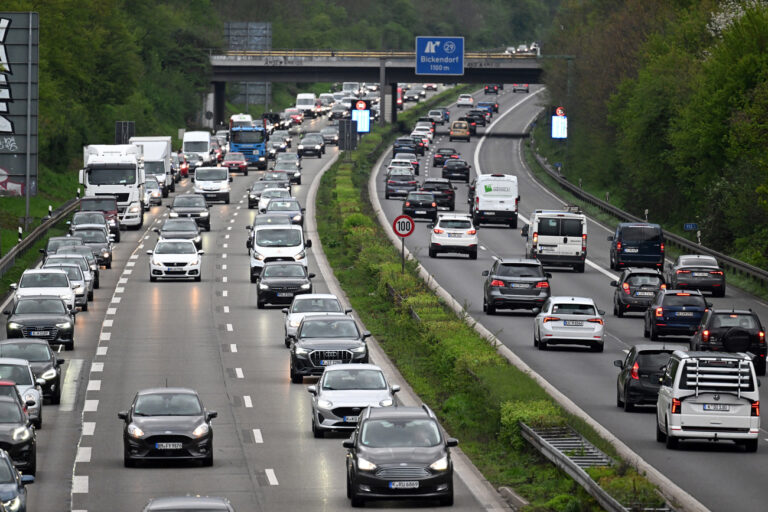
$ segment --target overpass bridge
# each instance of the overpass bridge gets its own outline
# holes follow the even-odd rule
[[[502,53],[480,52],[467,52],[464,56],[464,75],[415,75],[416,52],[400,51],[346,51],[324,50],[265,50],[261,51],[232,51],[210,55],[214,93],[214,120],[216,124],[224,123],[225,89],[226,82],[246,82],[250,81],[269,82],[329,82],[352,81],[379,83],[383,95],[387,85],[393,85],[392,90],[396,95],[396,84],[400,82],[413,83],[455,83],[541,83],[542,69],[539,59],[534,55],[510,55]],[[396,110],[391,118],[396,119]]]

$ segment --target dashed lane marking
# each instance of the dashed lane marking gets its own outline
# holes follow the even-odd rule
[[[227,276],[223,276],[222,278],[222,282],[225,283],[227,283],[228,279]]]
[[[82,446],[78,448],[76,457],[75,462],[78,463],[87,463],[91,461],[91,451],[92,451],[91,447],[84,447]]]
[[[98,409],[99,400],[97,399],[92,399],[90,400],[85,400],[84,406],[83,408],[83,412],[96,412]]]
[[[250,396],[249,395],[245,395],[243,398],[244,406],[247,408],[252,408],[253,406],[252,400]]]
[[[230,344],[230,351],[233,353],[237,353],[237,345],[233,343],[234,344]]]
[[[101,333],[100,334],[100,338],[98,338],[102,341],[110,341],[111,337],[111,333],[109,332],[103,332]]]
[[[112,327],[113,325],[114,320],[112,319],[106,319],[105,321],[104,319],[103,326],[106,327]]]
[[[225,297],[229,296],[228,295],[228,291],[227,290],[223,290],[222,292],[222,296]]]
[[[238,368],[235,368],[235,372],[236,376],[238,379],[242,379],[244,378],[244,374],[242,368]]]
[[[227,325],[226,323],[226,330],[229,332],[233,332],[233,328],[232,324],[228,323]]]
[[[115,315],[117,311],[117,308],[108,308],[106,314],[109,315]]]
[[[99,356],[106,356],[108,349],[108,347],[104,346],[99,346],[101,347],[97,347],[96,355]]]
[[[88,476],[75,475],[77,476],[73,476],[72,487],[72,493],[89,493],[88,484]]]
[[[119,286],[115,288],[115,293],[124,293],[125,289],[124,287],[119,287]]]
[[[101,380],[89,380],[88,383],[87,387],[87,391],[100,391],[101,387]]]
[[[93,362],[91,366],[91,372],[103,372],[104,364],[103,362]]]
[[[252,432],[253,432],[254,442],[257,443],[263,443],[263,439],[262,434],[260,429],[253,429]]]
[[[270,485],[275,486],[279,485],[277,478],[273,469],[269,468],[265,470],[265,471],[268,481]]]
[[[120,278],[118,282],[118,284],[127,284],[127,278]]]
[[[121,298],[119,297],[113,297],[110,302],[112,303],[119,304],[121,302]]]
[[[83,422],[82,431],[82,435],[85,436],[90,436],[94,435],[96,423],[94,422]]]

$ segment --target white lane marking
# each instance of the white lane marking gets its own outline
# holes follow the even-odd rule
[[[142,243],[138,245],[138,249],[140,249],[144,248],[144,244]]]
[[[131,267],[135,266],[136,261],[129,261],[126,263],[126,267]]]
[[[94,422],[83,422],[82,433],[82,435],[87,436],[89,436],[94,435],[96,423]]]
[[[91,461],[91,447],[87,447],[79,446],[77,452],[75,463],[86,463]]]
[[[226,243],[225,243],[221,246],[224,248],[228,248],[228,244]]]
[[[99,400],[97,399],[93,399],[91,400],[85,400],[84,406],[83,408],[83,412],[96,412],[98,409]]]
[[[246,395],[243,397],[244,405],[246,408],[252,408],[253,406],[251,397],[248,395]]]
[[[91,372],[103,372],[104,364],[103,362],[93,362],[91,366]]]
[[[237,347],[237,345],[233,343],[234,344],[230,344],[230,350],[232,353],[236,353],[238,352]]]
[[[260,429],[253,429],[254,442],[259,444],[263,442],[263,438]]]
[[[221,269],[223,270],[227,270],[227,266],[226,264],[222,264]]]
[[[222,296],[225,297],[229,296],[228,295],[228,291],[227,290],[223,290],[222,292]]]
[[[124,287],[119,287],[119,286],[115,288],[115,293],[124,293],[125,289]]]
[[[96,355],[101,356],[106,356],[108,349],[108,347],[102,346],[101,347],[97,347],[97,350]]]
[[[229,306],[223,306],[223,312],[226,313],[230,313],[230,311]]]
[[[82,367],[84,361],[81,359],[71,359],[68,364],[62,387],[62,392],[59,410],[63,412],[69,412],[74,410],[76,394],[76,386]]]
[[[88,476],[73,476],[72,487],[72,493],[89,493]]]
[[[110,341],[111,337],[111,333],[109,332],[102,332],[99,339],[102,341]]]
[[[236,209],[239,210],[241,209],[241,206],[237,206]],[[240,200],[239,203],[242,204],[243,202],[243,200]]]
[[[134,259],[138,259],[139,255],[137,254],[132,254],[129,259],[134,260]]]
[[[231,231],[232,227],[230,226],[228,226],[227,229],[227,231]]]
[[[227,233],[225,236],[225,239],[229,239],[230,237],[229,233],[228,235]]]
[[[484,251],[487,250],[485,246],[480,245],[479,248]]]
[[[106,314],[109,315],[115,315],[117,311],[117,308],[108,308]]]
[[[234,223],[235,221],[235,219],[231,219],[230,222],[230,223]]]
[[[228,323],[227,325],[226,323],[226,328],[228,332],[233,332],[233,328],[232,324]]]
[[[123,275],[131,275],[133,271],[134,270],[130,270],[126,269],[125,271],[124,269]]]
[[[274,486],[278,486],[278,481],[275,474],[274,470],[270,468],[266,469],[265,468],[265,472],[270,485]]]
[[[118,282],[118,284],[127,284],[127,278],[120,278]]]
[[[121,298],[119,297],[113,297],[110,302],[112,303],[119,304],[121,302]]]
[[[112,327],[113,325],[114,320],[112,319],[105,319],[103,323],[103,327]]]
[[[242,368],[235,368],[235,372],[236,376],[238,379],[242,379],[244,378],[244,374]]]
[[[227,283],[228,278],[226,277],[228,276],[223,276],[222,278],[222,282],[225,283]]]
[[[149,239],[149,235],[145,235],[147,236],[144,236],[144,240],[148,240]]]
[[[87,387],[87,391],[100,391],[101,385],[101,380],[89,380],[88,383]]]
[[[222,259],[226,259],[227,258],[227,254],[226,253],[222,253]]]
[[[237,216],[238,214],[238,212],[234,212],[233,215],[233,216]],[[239,210],[239,207],[238,208]],[[234,219],[233,220],[234,222]]]

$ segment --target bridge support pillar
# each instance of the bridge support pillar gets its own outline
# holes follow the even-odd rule
[[[214,90],[214,125],[217,129],[221,126],[227,124],[225,118],[226,85],[226,82],[213,82]]]
[[[382,58],[380,61],[380,74],[379,87],[380,107],[379,124],[383,127],[386,123],[386,113],[384,109],[385,101],[384,103],[386,84],[386,59]]]

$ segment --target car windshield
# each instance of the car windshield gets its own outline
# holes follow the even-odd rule
[[[51,349],[47,344],[37,343],[2,343],[0,346],[0,356],[10,358],[23,359],[32,362],[45,362],[51,360]]]
[[[27,273],[23,274],[18,288],[50,288],[61,287],[68,288],[70,285],[68,281],[67,276],[64,272],[47,272],[43,273]]]
[[[117,210],[116,199],[112,198],[85,198],[81,200],[81,210],[88,211],[113,211]]]
[[[369,420],[364,423],[360,435],[360,441],[362,445],[374,448],[421,447],[437,446],[441,439],[437,424],[432,419],[422,419],[382,420]]]
[[[74,255],[69,257],[61,257],[57,254],[50,257],[46,260],[46,265],[55,266],[53,263],[62,264],[71,264],[78,265],[84,273],[90,270],[88,263],[83,257]]]
[[[57,250],[56,254],[75,254],[83,256],[89,263],[95,262],[95,257],[89,247],[81,246],[68,246],[62,247]]]
[[[0,401],[0,423],[4,424],[8,424],[21,423],[22,416],[21,411],[19,407],[16,403],[7,401],[3,400],[5,401]]]
[[[629,226],[624,228],[621,233],[621,239],[626,242],[660,242],[661,238],[661,232],[658,228],[641,226]]]
[[[47,246],[47,252],[56,252],[59,248],[67,246],[81,245],[83,243],[83,239],[78,234],[78,238],[49,239]]]
[[[278,154],[276,159],[276,163],[278,163],[286,161],[297,161],[297,163],[299,159],[298,154],[294,153],[281,153],[279,154]]]
[[[638,354],[637,361],[638,365],[641,369],[654,370],[659,371],[667,365],[671,355],[671,351],[660,351],[649,350],[647,351],[643,351]]]
[[[197,231],[197,226],[195,221],[190,219],[169,219],[165,221],[162,227],[162,231]]]
[[[52,298],[37,298],[33,299],[27,299],[19,300],[13,310],[14,314],[65,314],[66,310],[64,304],[60,299]]]
[[[262,191],[267,188],[273,186],[273,184],[262,181],[257,181],[252,184],[250,188],[252,192]]]
[[[82,272],[79,266],[67,264],[61,264],[55,261],[48,264],[46,264],[44,268],[59,268],[65,271],[69,277],[70,281],[80,281],[84,280]]]
[[[452,220],[444,219],[440,221],[439,227],[446,229],[470,229],[472,225],[469,220]]]
[[[136,183],[137,169],[131,166],[127,166],[122,168],[106,168],[88,169],[88,183],[91,185],[115,185],[132,184]]]
[[[321,131],[322,134],[332,135],[336,135],[338,132],[338,130],[336,128],[332,127],[325,127],[327,128],[322,128]]]
[[[193,195],[185,195],[183,196],[178,196],[174,198],[173,205],[175,207],[206,207],[205,199],[201,196]]]
[[[290,215],[274,214],[264,214],[256,217],[253,226],[268,225],[272,224],[275,225],[288,225],[293,224]]]
[[[431,202],[434,201],[434,196],[430,193],[409,193],[407,197],[406,201],[427,201]]]
[[[195,173],[195,179],[198,181],[220,181],[228,179],[228,170],[224,168],[211,168],[209,169],[197,169]]]
[[[160,161],[161,162],[155,161],[145,161],[144,163],[145,175],[165,175],[165,171],[164,162]]]
[[[154,254],[195,254],[197,251],[194,243],[188,242],[164,241],[166,242],[158,242],[154,250]]]
[[[332,320],[320,319],[314,319],[303,322],[299,336],[301,338],[359,338],[359,333],[353,319],[336,319]]]
[[[262,277],[305,277],[306,275],[303,264],[279,264],[277,265],[269,265],[265,266],[262,272]]]
[[[159,183],[155,180],[149,180],[145,182],[145,189],[159,189]]]
[[[257,230],[255,238],[256,245],[264,247],[292,247],[299,246],[302,242],[301,230],[297,229],[260,229],[262,230]]]
[[[289,179],[285,172],[279,171],[281,172],[269,172],[264,174],[263,181],[288,181]]]
[[[289,198],[290,194],[287,190],[281,189],[267,189],[262,193],[261,198]]]
[[[500,264],[494,274],[503,277],[544,277],[544,273],[542,267],[538,265]]]
[[[77,230],[75,233],[77,237],[81,238],[85,243],[107,243],[107,237],[104,231],[98,230]]]
[[[680,266],[705,266],[718,267],[717,259],[707,256],[700,256],[696,257],[680,258]]]
[[[641,286],[648,285],[656,287],[660,286],[663,282],[661,276],[655,275],[640,274],[638,275],[631,275],[627,278],[626,282],[631,286]]]
[[[386,382],[381,371],[370,369],[356,370],[358,369],[342,370],[328,371],[324,372],[322,380],[322,389],[327,390],[382,390],[387,388]]]
[[[0,483],[15,483],[15,478],[16,471],[11,469],[11,464],[8,462],[2,461],[4,462],[0,462]]]
[[[13,382],[17,385],[28,386],[26,385],[33,385],[31,373],[28,366],[24,366],[13,364],[6,364],[0,363],[0,380],[8,380]]]
[[[245,160],[243,153],[235,152],[233,153],[228,153],[226,157],[225,156],[224,161],[241,161]]]
[[[284,160],[286,161],[275,162],[275,169],[284,172],[293,172],[298,171],[299,167],[297,161]]]
[[[468,124],[465,122],[456,122],[454,123],[453,124],[452,129],[465,130],[468,128]]]
[[[666,306],[685,307],[684,306],[706,308],[706,303],[702,295],[676,294],[672,294],[665,294],[663,301],[663,305]]]
[[[326,312],[341,312],[342,310],[341,305],[337,299],[333,298],[297,298],[294,301],[291,311],[293,313]]]
[[[72,224],[105,224],[105,218],[102,213],[94,212],[79,212],[74,215],[72,220]]]
[[[414,179],[413,175],[409,173],[403,172],[392,172],[389,178],[390,181],[398,181],[402,182],[413,181]]]
[[[184,152],[188,152],[193,153],[197,152],[201,153],[205,152],[206,154],[209,150],[209,141],[205,140],[199,141],[188,140],[183,142],[183,148]]]
[[[197,396],[190,393],[152,393],[137,396],[134,408],[134,415],[139,416],[196,416],[202,414],[202,407]]]
[[[567,303],[561,303],[552,305],[552,313],[577,315],[595,316],[597,313],[595,307],[589,304]]]
[[[435,190],[439,191],[444,190],[452,190],[452,186],[448,183],[430,182],[426,182],[421,186],[425,190]]]
[[[729,328],[734,327],[751,330],[759,328],[759,325],[754,317],[750,314],[728,313],[718,313],[714,315],[710,328]]]
[[[267,211],[296,211],[300,210],[299,204],[295,201],[271,201],[267,207]]]

